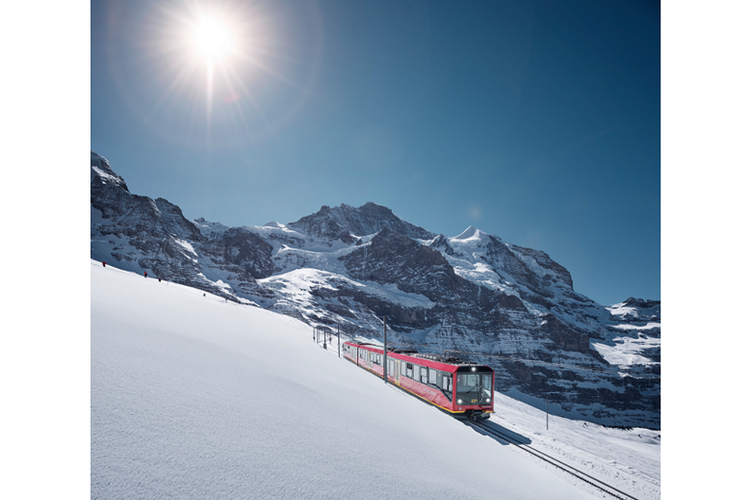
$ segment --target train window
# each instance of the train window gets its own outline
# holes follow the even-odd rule
[[[402,362],[400,363],[401,369],[401,375],[406,376],[407,372],[407,363]]]
[[[413,366],[411,363],[407,363],[406,365],[407,369],[406,375],[410,378],[414,378],[413,370]]]
[[[452,378],[451,374],[445,373],[442,379],[442,383],[441,387],[444,394],[451,402],[452,400]]]
[[[493,389],[492,384],[492,376],[489,374],[482,374],[482,397],[484,400],[483,402],[487,403],[491,402]]]
[[[427,368],[425,367],[421,367],[420,372],[420,382],[426,384],[428,379],[427,372]]]
[[[462,399],[465,402],[473,403],[478,402],[489,403],[492,398],[492,376],[489,374],[469,373],[458,375],[456,390],[459,401]]]
[[[429,369],[429,383],[433,385],[437,385],[437,371],[433,369]]]
[[[394,374],[395,372],[395,364],[394,360],[390,359],[388,361],[388,373],[390,374]]]

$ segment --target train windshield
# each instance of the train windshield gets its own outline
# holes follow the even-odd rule
[[[472,404],[487,404],[492,402],[492,375],[488,373],[459,373],[457,376],[456,395],[459,404],[471,405]]]

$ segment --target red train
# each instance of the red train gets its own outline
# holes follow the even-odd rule
[[[460,362],[458,360],[437,355],[420,354],[412,352],[389,350],[387,354],[387,377],[389,382],[457,417],[472,419],[488,418],[494,411],[494,371],[487,366]],[[342,345],[344,357],[383,378],[384,369],[383,348],[366,343],[346,342]]]

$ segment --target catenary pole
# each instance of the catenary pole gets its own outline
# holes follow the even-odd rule
[[[383,319],[383,323],[384,331],[383,329],[384,345],[384,356],[383,373],[384,382],[387,383],[387,364],[388,366],[387,359],[387,333],[386,318],[384,315]]]

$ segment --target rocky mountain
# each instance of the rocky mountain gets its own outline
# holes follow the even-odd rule
[[[178,207],[161,198],[155,200],[130,193],[124,179],[115,173],[106,159],[91,152],[91,257],[116,267],[195,287],[237,302],[294,316],[316,327],[376,341],[382,338],[382,318],[387,317],[389,345],[427,352],[445,352],[491,365],[495,369],[497,389],[540,407],[549,402],[550,412],[612,425],[660,428],[660,302],[633,298],[612,306],[601,305],[574,291],[571,274],[542,251],[518,246],[472,227],[455,237],[435,234],[399,218],[388,208],[378,205],[323,207],[316,213],[287,224],[274,222],[261,226],[229,227],[202,219],[188,221]]]

